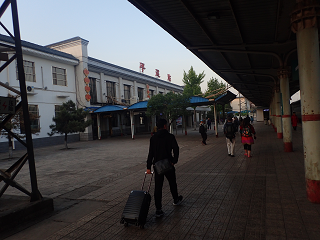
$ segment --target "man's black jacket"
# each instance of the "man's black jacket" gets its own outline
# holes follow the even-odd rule
[[[179,147],[176,140],[174,135],[169,133],[166,129],[161,129],[153,135],[150,139],[150,144],[148,157],[147,162],[147,169],[151,169],[151,165],[156,162],[163,159],[167,158],[168,159],[174,164],[178,163],[179,151]],[[173,152],[173,157],[172,154],[172,150]]]

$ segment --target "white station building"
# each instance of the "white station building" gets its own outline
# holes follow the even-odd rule
[[[147,100],[155,94],[165,94],[170,91],[183,93],[183,87],[164,80],[118,66],[88,56],[88,41],[78,37],[70,39],[46,46],[42,46],[28,42],[22,40],[22,46],[29,108],[29,112],[38,117],[32,120],[31,129],[37,133],[32,135],[34,147],[45,146],[64,143],[63,136],[59,134],[49,137],[47,133],[52,130],[48,127],[53,123],[52,118],[64,102],[71,100],[81,107],[92,111],[87,117],[93,119],[93,125],[87,128],[84,133],[68,135],[68,142],[97,139],[99,133],[102,138],[131,132],[130,115],[128,111],[118,111],[117,106],[128,106],[138,102]],[[17,78],[16,62],[14,61],[4,70],[0,74],[0,81],[19,90],[19,82]],[[151,131],[151,125],[144,112],[135,112],[135,132],[146,131]],[[8,140],[3,134],[0,139],[0,152],[8,151]],[[0,34],[0,42],[9,45],[14,45],[12,38]],[[3,87],[0,87],[0,96],[5,97],[16,94]],[[104,106],[108,106],[106,111],[99,114],[93,114],[93,111]],[[20,148],[20,144],[15,140],[15,148]]]

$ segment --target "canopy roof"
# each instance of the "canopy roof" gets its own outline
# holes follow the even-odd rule
[[[227,92],[215,99],[215,102],[218,104],[224,105],[228,103],[229,103],[236,98],[236,95],[229,91],[227,91]]]
[[[147,109],[147,105],[148,101],[141,101],[143,102],[138,102],[134,104],[129,107],[128,106],[128,110],[134,110],[143,109]]]
[[[126,107],[127,109],[127,106],[117,105],[107,105],[102,107],[101,107],[94,111],[94,113],[109,112],[120,111],[125,109]]]
[[[269,107],[278,79],[278,72],[283,66],[289,70],[290,95],[299,90],[298,68],[297,67],[296,36],[292,31],[290,25],[290,16],[294,8],[296,0],[270,0],[266,1],[236,0],[230,1],[210,0],[128,0],[134,5],[197,56],[210,68],[257,106]]]

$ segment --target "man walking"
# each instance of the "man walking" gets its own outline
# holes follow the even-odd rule
[[[202,142],[201,140],[202,145],[208,145],[206,144],[207,136],[207,130],[205,126],[205,122],[203,119],[200,123],[199,129],[199,133],[200,133],[202,137]]]
[[[150,138],[150,142],[149,151],[147,162],[147,174],[151,174],[151,165],[156,163],[156,162],[164,159],[168,159],[173,165],[178,162],[179,152],[179,147],[176,140],[174,135],[169,133],[167,130],[167,121],[164,119],[159,119],[157,123],[157,132]],[[165,214],[162,210],[162,190],[164,179],[164,175],[168,181],[170,186],[170,190],[173,198],[173,205],[179,205],[184,197],[178,195],[175,170],[174,166],[172,170],[164,174],[158,174],[155,170],[155,186],[154,195],[156,210],[156,217],[161,217]],[[173,151],[173,156],[171,155]]]
[[[211,120],[209,117],[207,120],[207,129],[210,130],[211,130]]]
[[[229,116],[227,117],[227,121],[224,126],[224,133],[226,137],[226,141],[227,145],[228,155],[232,157],[236,157],[234,156],[235,140],[235,136],[236,128],[233,122],[232,123],[232,118],[233,117]]]

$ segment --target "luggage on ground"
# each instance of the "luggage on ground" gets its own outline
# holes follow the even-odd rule
[[[145,225],[148,213],[151,200],[151,196],[149,193],[150,188],[153,176],[153,173],[152,173],[149,185],[147,191],[143,191],[144,184],[146,179],[147,173],[145,173],[145,176],[142,185],[141,190],[133,190],[130,194],[124,209],[122,215],[120,223],[125,224],[123,225],[128,226],[129,222],[130,224],[134,224],[142,229]]]

